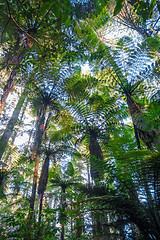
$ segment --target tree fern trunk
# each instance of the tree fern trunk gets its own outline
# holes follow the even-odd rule
[[[147,147],[148,149],[152,149],[152,145],[154,142],[156,135],[156,133],[154,131],[150,132],[146,130],[147,127],[146,122],[142,115],[142,111],[140,109],[138,105],[132,97],[131,95],[127,95],[127,103],[131,116],[134,128],[135,134],[135,136],[139,150],[141,148],[140,145],[140,139],[142,139],[142,140]]]
[[[102,168],[103,154],[101,148],[98,142],[95,134],[91,132],[90,139],[89,149],[91,157],[90,161],[91,169],[91,176],[93,180],[98,179],[100,179],[103,175],[103,166]]]

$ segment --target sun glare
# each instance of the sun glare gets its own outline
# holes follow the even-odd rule
[[[81,66],[81,70],[82,74],[86,74],[85,75],[90,73],[90,67],[88,63],[85,63],[85,64]]]

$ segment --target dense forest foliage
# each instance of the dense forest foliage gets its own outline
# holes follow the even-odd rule
[[[0,39],[1,43],[0,52],[0,155],[0,239],[17,239],[32,240],[36,239],[61,240],[77,239],[108,240],[113,239],[118,240],[160,240],[160,93],[160,58],[160,0],[0,0]]]

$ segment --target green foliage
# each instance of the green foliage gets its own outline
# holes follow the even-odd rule
[[[9,238],[16,239],[21,239],[25,237],[26,237],[26,225],[29,223],[33,224],[33,221],[31,220],[27,220],[25,217],[27,209],[23,210],[23,212],[19,210],[17,210],[14,214],[14,215],[3,217],[3,224],[0,230],[1,234],[2,235],[4,240]],[[37,224],[33,227],[31,227],[27,233],[27,235],[31,240],[35,239],[35,236],[38,236],[40,230],[40,235],[39,239],[43,239],[44,234],[46,238],[47,239],[51,239],[56,240],[57,238],[55,235],[57,231],[56,227],[53,227],[55,228],[49,226],[49,222],[51,219],[51,215],[52,217],[51,210],[50,212],[46,210],[45,213],[46,219],[47,219],[46,223]]]
[[[134,8],[135,6],[136,12],[137,14],[142,17],[143,21],[144,24],[146,21],[146,20],[150,19],[153,13],[153,10],[156,4],[156,0],[151,0],[150,2],[148,1],[142,1],[144,0],[139,1],[131,0],[131,4],[133,4]]]
[[[67,175],[73,177],[75,172],[74,173],[74,168],[72,162],[70,162],[69,161],[68,166],[66,173]]]
[[[62,175],[61,172],[60,167],[58,165],[54,164],[50,170],[49,173],[49,181],[51,181],[51,179],[55,179],[56,181],[60,181]]]
[[[116,15],[121,11],[123,4],[124,0],[116,0],[116,6],[114,10],[114,15]]]
[[[118,40],[117,45],[121,46],[121,47],[125,45],[126,42],[132,41],[130,37],[126,36],[124,39],[124,37],[119,39],[119,42]]]
[[[109,20],[109,15],[106,10],[105,8],[104,8],[101,13],[102,14],[97,15],[99,16],[92,17],[92,18],[88,20],[89,24],[92,26],[95,31],[102,27],[106,25],[106,24]]]
[[[159,52],[158,51],[160,47],[160,40],[158,36],[154,36],[156,37],[149,37],[145,40],[147,45],[149,49],[150,50],[155,52]]]
[[[154,8],[156,4],[156,0],[152,0],[149,2],[148,0],[146,1],[142,0],[138,1],[134,0],[132,0],[127,2],[131,3],[130,4],[134,6],[136,14],[142,18],[143,22],[143,24],[149,19],[152,17],[153,11]],[[124,0],[116,0],[116,6],[114,10],[114,15],[117,15],[121,10],[123,6]]]
[[[18,135],[22,130],[28,132],[28,126],[26,122],[29,113],[33,112],[32,119],[33,125],[32,134],[29,141],[20,147],[12,143],[4,152],[3,140],[0,149],[0,153],[6,152],[3,160],[7,165],[0,164],[0,218],[1,222],[0,231],[4,239],[99,239],[144,239],[159,239],[159,188],[160,182],[159,171],[160,165],[159,156],[159,92],[156,88],[159,82],[158,77],[154,71],[158,71],[158,60],[155,65],[150,62],[150,52],[155,52],[157,58],[160,45],[158,36],[146,38],[143,45],[135,43],[131,36],[124,36],[118,40],[115,46],[108,46],[101,33],[109,19],[106,0],[72,1],[67,0],[43,1],[34,0],[28,1],[9,0],[0,2],[0,19],[3,25],[0,29],[1,41],[5,48],[6,61],[1,65],[11,67],[15,70],[20,69],[17,82],[21,87],[25,78],[29,79],[27,84],[29,103],[22,119],[23,127],[18,129],[17,124]],[[152,17],[155,1],[130,1],[134,9],[130,14],[136,14],[145,22]],[[32,189],[36,188],[39,177],[42,181],[41,184],[46,186],[43,194],[35,195],[34,208],[30,209],[32,197]],[[117,0],[114,15],[120,12],[124,4],[124,0]],[[92,71],[85,75],[81,74],[81,67],[87,63]],[[9,60],[16,57],[23,58],[16,66]],[[153,138],[151,149],[147,149],[145,141],[149,141],[149,135]],[[137,151],[137,128],[141,149]],[[46,168],[41,167],[47,154]],[[8,118],[8,111],[4,111],[3,119]],[[34,139],[39,142],[38,148],[34,147]],[[38,129],[42,134],[37,135]],[[36,169],[34,167],[36,158]]]

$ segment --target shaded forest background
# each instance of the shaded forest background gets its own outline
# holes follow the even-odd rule
[[[160,239],[160,129],[160,90],[159,85],[160,77],[159,61],[160,51],[160,2],[156,0],[81,0],[0,0],[0,39],[1,43],[0,54],[0,90],[1,94],[0,103],[0,209],[0,239],[20,239],[29,240],[40,239],[59,240],[90,239],[94,240],[115,239],[156,240]]]

